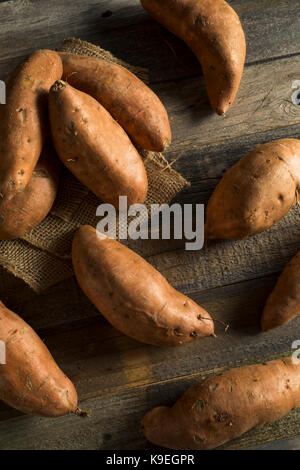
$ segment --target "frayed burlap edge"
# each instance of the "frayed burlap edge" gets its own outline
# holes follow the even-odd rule
[[[117,58],[112,54],[110,52],[103,49],[99,46],[93,44],[73,37],[67,37],[59,49],[60,52],[67,52],[79,55],[84,55],[92,57],[96,57],[105,60],[122,66],[127,69],[133,73],[138,77],[145,82],[148,82],[148,70],[144,68],[136,66],[131,65]]]

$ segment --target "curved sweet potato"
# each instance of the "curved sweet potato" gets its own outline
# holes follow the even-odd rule
[[[287,323],[300,314],[300,251],[288,264],[283,271],[273,291],[267,301],[263,313],[261,323],[262,329],[265,331],[278,327]]]
[[[297,199],[297,195],[300,187],[300,140],[294,139],[282,139],[258,146],[238,162],[226,173],[217,186],[208,203],[206,213],[205,234],[206,238],[240,239],[255,235],[266,230],[286,215]]]
[[[56,417],[77,411],[77,394],[73,384],[58,367],[50,353],[42,341],[28,324],[23,321],[20,317],[8,309],[0,301],[0,341],[4,342],[6,350],[6,364],[0,364],[0,399],[12,407],[24,413],[47,417]]]
[[[97,308],[113,326],[125,334],[139,341],[155,345],[176,346],[192,341],[199,337],[213,335],[214,331],[213,321],[208,313],[189,298],[176,291],[158,271],[137,254],[118,242],[98,233],[94,228],[87,226],[81,226],[76,233],[73,242],[72,256],[75,273],[78,283],[84,292]]]
[[[49,89],[54,82],[62,77],[62,61],[56,52],[48,50],[40,50],[31,54],[27,60],[18,66],[8,79],[6,83],[7,99],[7,104],[0,106],[0,197],[10,199],[19,192],[24,190],[30,179],[41,153],[46,134],[47,110],[47,101]]]
[[[142,422],[144,433],[147,439],[157,445],[173,449],[192,450],[204,450],[213,449],[240,436],[251,429],[270,423],[282,417],[300,405],[300,365],[294,364],[291,358],[271,361],[267,363],[233,369],[191,387],[177,402],[172,408],[164,406],[156,408],[146,414]]]
[[[24,191],[18,193],[11,199],[0,200],[0,240],[9,240],[21,237],[36,227],[48,214],[52,206],[57,194],[61,165],[50,143],[47,142],[44,146],[41,156]]]
[[[141,158],[123,129],[111,116],[105,108],[90,96],[74,88],[65,82],[57,81],[51,88],[49,95],[49,108],[51,129],[54,145],[60,158],[70,171],[100,199],[117,207],[119,203],[119,196],[128,196],[128,205],[136,203],[143,203],[147,193],[147,175]]]
[[[72,86],[90,95],[102,104],[106,109],[125,130],[134,142],[143,149],[160,152],[164,151],[171,141],[171,131],[167,113],[162,103],[155,93],[137,77],[128,70],[121,66],[98,58],[65,53],[59,53],[63,63],[63,77]]]
[[[151,16],[174,34],[184,40],[199,60],[205,78],[207,91],[213,111],[221,115],[226,112],[234,100],[239,86],[243,71],[246,52],[246,44],[243,29],[238,16],[225,0],[140,0],[143,6]]]

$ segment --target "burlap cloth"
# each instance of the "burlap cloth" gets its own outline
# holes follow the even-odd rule
[[[101,202],[68,171],[65,167],[61,176],[59,191],[51,212],[41,224],[21,239],[13,241],[0,241],[0,264],[10,272],[24,280],[35,292],[39,293],[51,286],[73,275],[71,259],[71,245],[74,232],[80,225],[87,224],[96,226],[100,219],[96,215],[96,209]],[[162,154],[139,150],[143,158],[148,177],[149,188],[145,204],[148,209],[151,204],[169,203],[177,193],[190,184],[178,173],[173,170]],[[122,65],[145,81],[147,80],[147,70],[129,65],[114,57],[108,52],[95,45],[73,38],[67,38],[59,50],[77,54],[98,57]],[[125,242],[130,247],[131,241]],[[6,275],[3,270],[1,276]],[[143,254],[142,247],[139,253]],[[143,247],[142,243],[138,246]]]

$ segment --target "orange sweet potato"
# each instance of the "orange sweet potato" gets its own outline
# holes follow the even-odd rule
[[[93,227],[83,226],[77,230],[73,241],[72,256],[75,273],[78,283],[87,296],[111,324],[125,334],[139,341],[155,345],[174,346],[190,342],[200,337],[214,335],[214,324],[209,314],[189,298],[175,290],[159,272],[133,251],[116,241],[98,233]]]
[[[217,186],[208,203],[206,213],[205,234],[206,238],[215,239],[219,238],[228,239],[240,239],[255,235],[266,230],[286,215],[297,199],[300,186],[300,140],[294,139],[282,139],[258,146],[238,162],[226,173]]]
[[[164,406],[156,408],[146,414],[142,422],[144,433],[147,439],[156,445],[173,449],[192,450],[206,450],[215,448],[242,435],[251,429],[273,422],[287,414],[300,405],[300,364],[296,365],[291,358],[287,358],[260,364],[233,369],[215,377],[209,378],[202,383],[192,386],[177,402],[172,408]]]
[[[123,128],[138,146],[145,149],[159,152],[164,151],[171,141],[171,131],[167,113],[162,103],[155,93],[137,77],[122,66],[97,58],[65,53],[60,53],[63,64],[63,77],[72,86],[92,96],[103,105],[106,109]]]
[[[262,329],[265,331],[278,327],[287,323],[300,314],[300,251],[288,264],[283,271],[273,291],[267,301],[263,313],[261,323]]]
[[[33,229],[46,217],[50,210],[56,197],[58,187],[61,165],[50,143],[48,141],[44,146],[41,156],[24,191],[18,193],[11,199],[0,200],[0,240],[6,240],[15,239],[21,237]]]
[[[47,108],[47,101],[49,89],[54,82],[62,76],[62,64],[59,55],[55,52],[48,50],[40,50],[31,54],[27,60],[17,67],[6,82],[7,98],[7,104],[0,106],[0,133],[1,137],[0,148],[0,197],[9,199],[13,197],[19,192],[24,190],[30,179],[41,153],[46,134]]]
[[[77,394],[73,384],[58,367],[47,348],[30,326],[17,315],[8,309],[0,301],[0,340],[5,344],[6,352],[6,364],[0,364],[0,399],[12,407],[24,413],[46,417],[58,417],[72,412],[81,413],[77,408]]]
[[[194,53],[200,62],[206,83],[207,91],[213,110],[222,115],[228,110],[235,98],[243,72],[246,52],[246,44],[243,29],[238,16],[226,1],[222,0],[141,0],[142,5],[152,17],[177,36],[184,40]]]
[[[119,196],[127,196],[128,204],[143,203],[147,193],[147,175],[141,158],[125,132],[100,103],[90,96],[80,91],[63,81],[57,81],[51,88],[49,95],[49,110],[52,135],[55,148],[60,158],[70,171],[100,199],[117,207],[119,203]]]

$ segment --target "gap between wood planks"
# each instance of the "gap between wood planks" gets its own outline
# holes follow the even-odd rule
[[[245,64],[244,68],[246,69],[253,66],[261,65],[266,63],[270,63],[299,56],[300,54],[300,49],[298,52],[294,52],[289,54],[285,54],[268,58],[259,59],[254,61],[245,62]],[[190,79],[195,79],[199,77],[200,75],[203,79],[203,75],[198,73],[193,73],[195,74],[192,74],[187,77],[181,77],[169,79],[155,80],[153,80],[149,79],[149,84],[152,85],[158,85],[170,82],[174,82],[174,83],[187,80]]]
[[[258,364],[276,359],[284,358],[291,354],[291,350],[287,350],[276,354],[250,358],[244,360],[227,362],[226,365],[208,369],[200,372],[195,372],[166,379],[154,380],[153,379],[146,383],[140,383],[140,381],[128,383],[105,390],[103,393],[92,392],[85,394],[81,392],[80,401],[82,404],[87,400],[109,396],[116,395],[121,391],[137,390],[141,390],[157,386],[165,385],[187,381],[195,383],[198,379],[203,380],[208,376],[220,374],[232,368],[242,367],[254,364]]]

